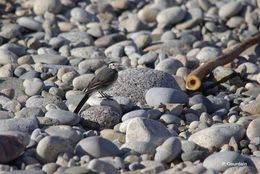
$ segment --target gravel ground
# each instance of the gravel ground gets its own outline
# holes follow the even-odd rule
[[[260,22],[260,0],[254,0],[85,0],[0,0],[0,173],[9,174],[91,174],[95,173],[112,174],[221,174],[231,174],[260,173],[260,45],[256,45],[246,50],[230,64],[216,68],[203,83],[203,89],[193,92],[185,90],[185,79],[191,71],[205,62],[213,59],[222,54],[223,49],[241,42],[259,32]],[[104,92],[112,96],[111,101],[100,97],[98,93],[92,94],[79,114],[72,113],[84,94],[83,90],[99,70],[107,65],[109,61],[118,61],[123,67],[118,76],[118,80]],[[206,86],[235,71],[240,75],[206,91]]]

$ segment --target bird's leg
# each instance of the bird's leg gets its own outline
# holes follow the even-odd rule
[[[112,100],[112,96],[111,96],[107,94],[102,91],[98,91],[101,96],[101,98],[104,98],[108,100]]]

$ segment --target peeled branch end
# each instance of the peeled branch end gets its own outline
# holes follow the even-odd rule
[[[186,79],[186,89],[194,91],[199,89],[201,85],[201,78],[200,80],[197,76],[193,75],[189,75]]]

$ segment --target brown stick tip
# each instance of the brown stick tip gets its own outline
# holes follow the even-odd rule
[[[194,91],[195,90],[199,89],[201,85],[201,78],[200,80],[197,76],[193,75],[188,75],[186,79],[186,89]]]

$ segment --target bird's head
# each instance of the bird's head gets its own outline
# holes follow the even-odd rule
[[[122,65],[118,62],[114,61],[110,61],[109,63],[108,61],[108,67],[112,69],[114,69],[118,71],[122,69]]]

